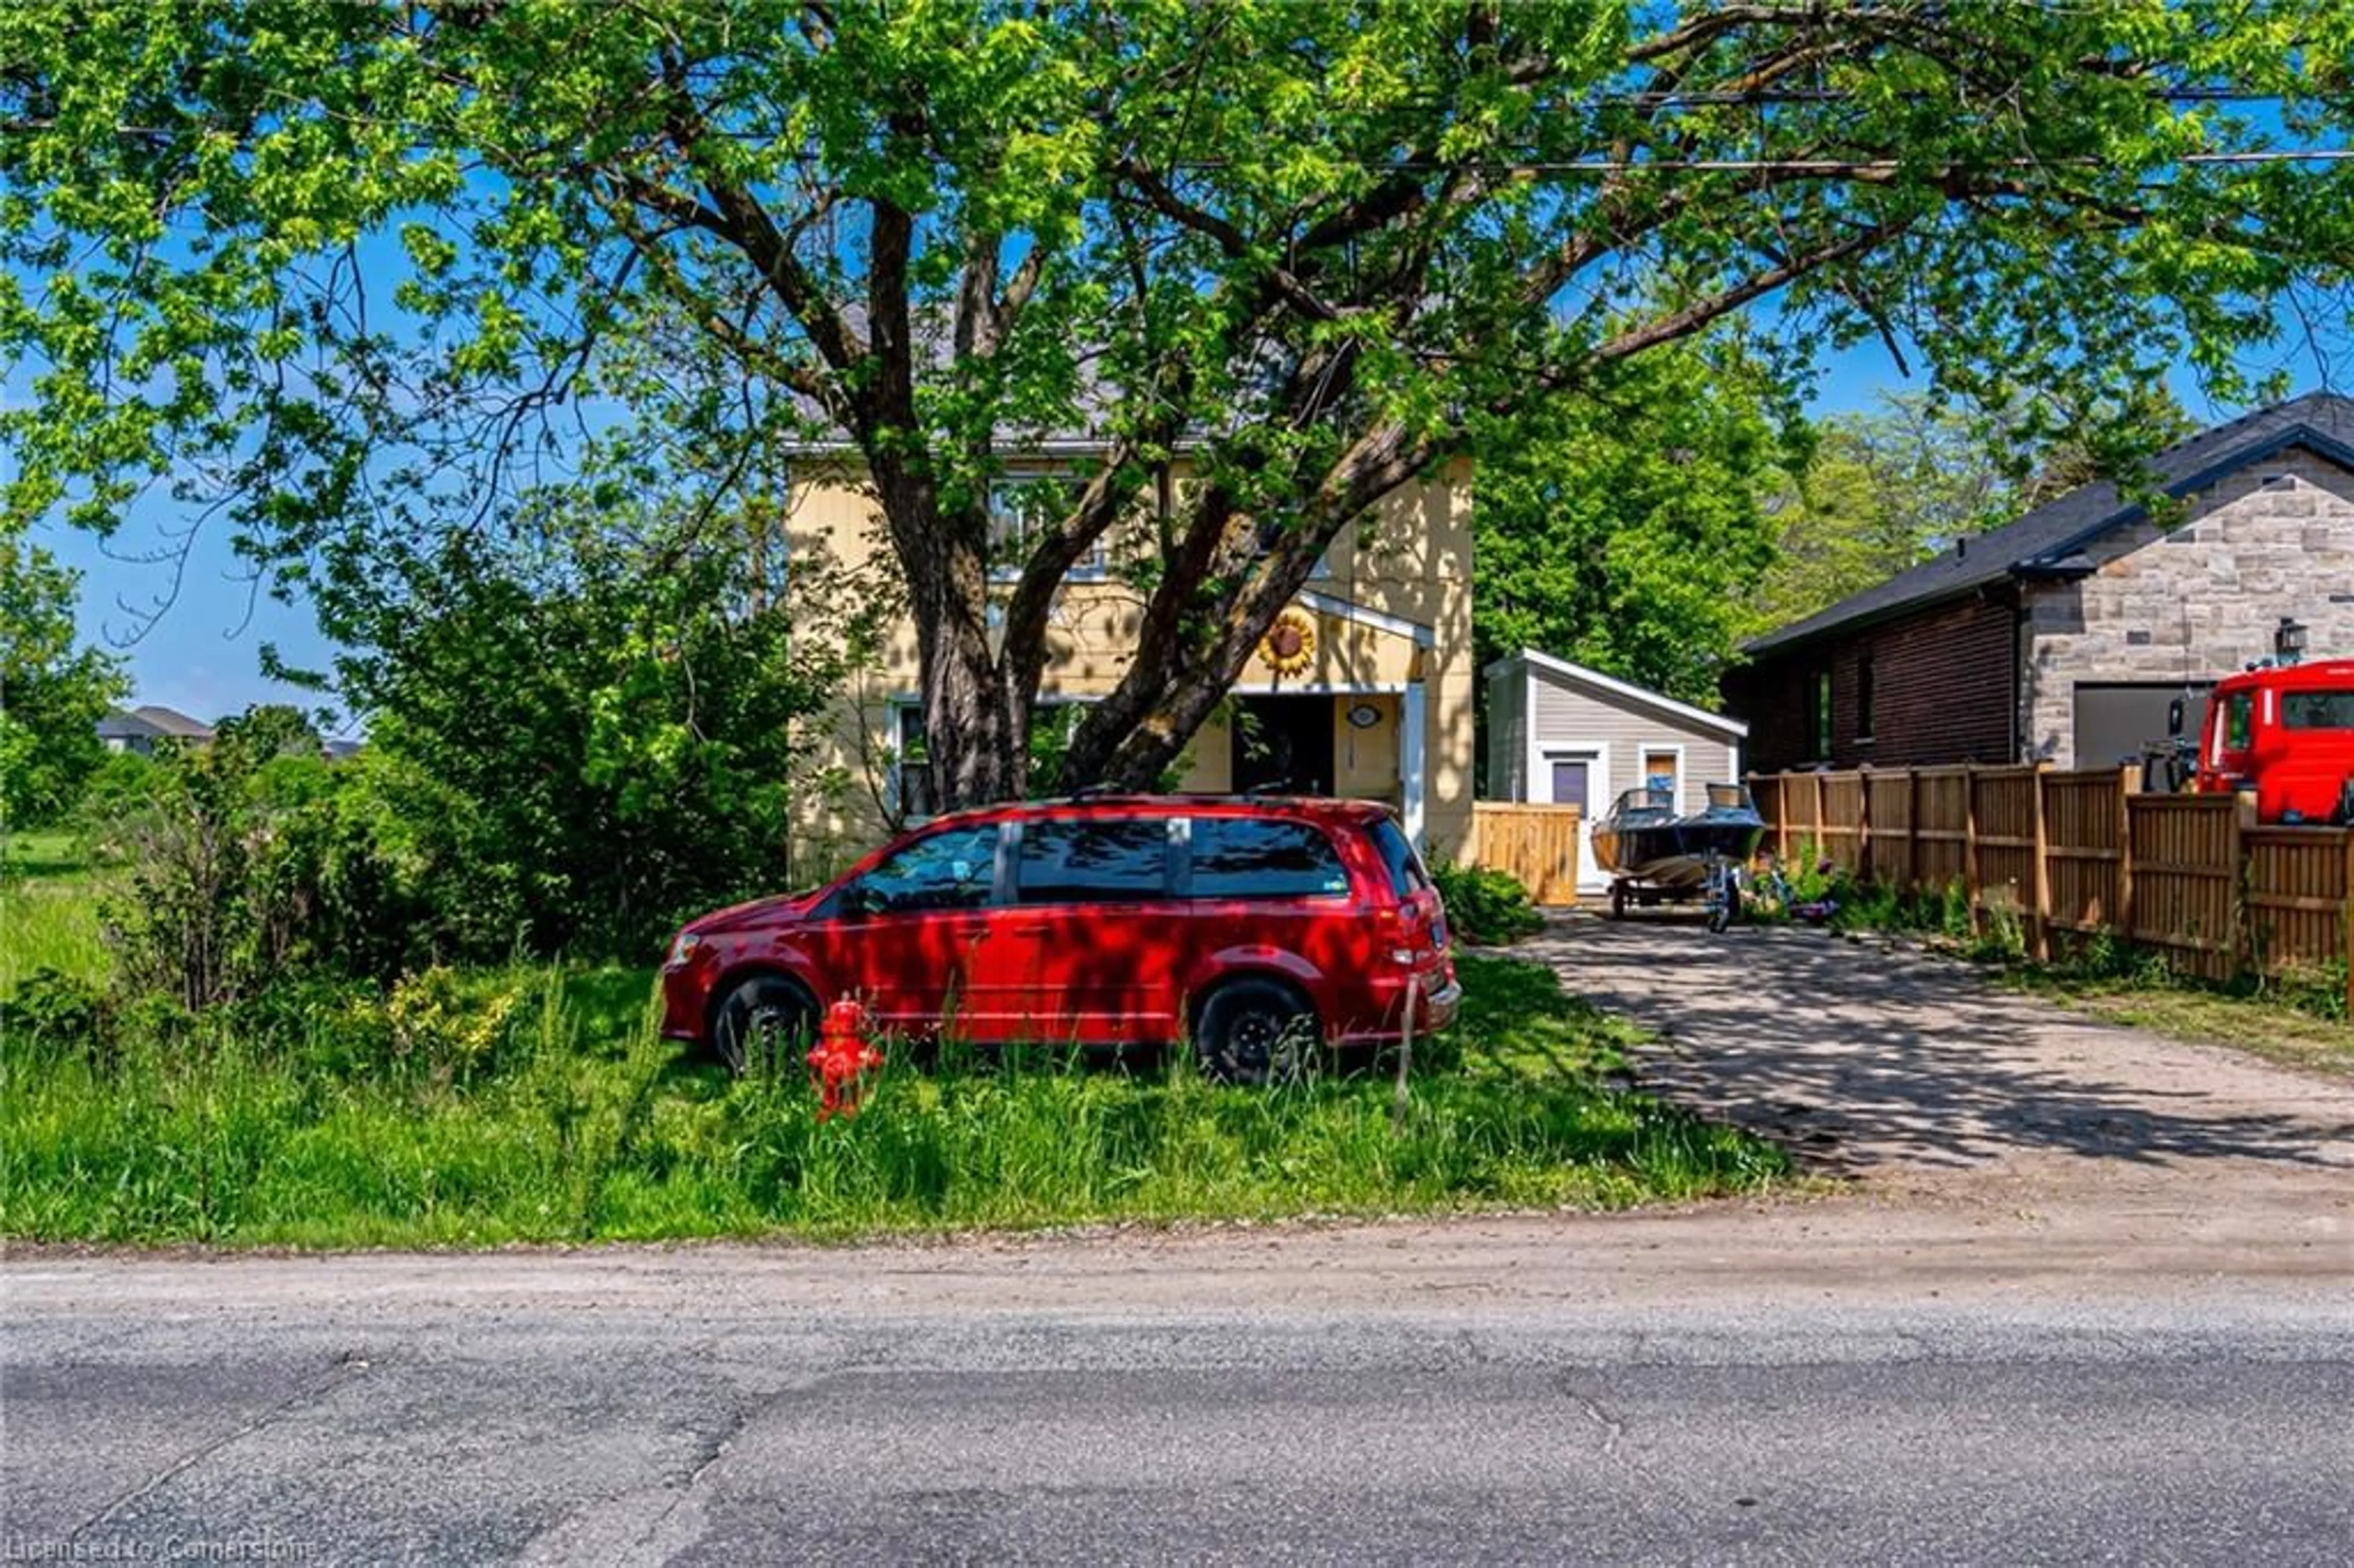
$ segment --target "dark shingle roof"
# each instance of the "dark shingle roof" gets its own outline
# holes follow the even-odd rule
[[[163,737],[165,732],[138,715],[112,708],[96,723],[96,733],[101,739],[154,739]]]
[[[159,735],[185,739],[208,740],[215,735],[212,726],[174,709],[161,705],[148,705],[133,709],[131,716],[148,724]]]
[[[2098,535],[2142,518],[2144,508],[2122,497],[2114,482],[2097,480],[2031,511],[2005,527],[1962,540],[1939,556],[1819,612],[1749,642],[1749,653],[1766,652],[1967,593],[2009,576],[2070,571],[2073,556]],[[2255,411],[2202,432],[2154,456],[2149,466],[2157,486],[2168,495],[2180,497],[2291,446],[2305,445],[2354,469],[2354,399],[2317,391]]]

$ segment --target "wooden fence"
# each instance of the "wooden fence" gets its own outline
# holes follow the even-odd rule
[[[1577,901],[1581,810],[1573,805],[1477,802],[1474,807],[1473,863],[1480,867],[1508,873],[1524,884],[1539,905],[1567,905]]]
[[[2346,961],[2354,948],[2354,830],[2258,825],[2251,796],[2141,794],[2137,768],[2065,772],[2040,767],[1944,768],[1752,776],[1749,787],[1769,827],[1765,847],[1789,861],[1804,849],[1870,883],[1908,890],[1966,889],[1975,919],[2000,910],[2020,918],[2033,953],[2048,958],[2055,941],[2105,931],[2165,952],[2177,967],[2215,980]]]

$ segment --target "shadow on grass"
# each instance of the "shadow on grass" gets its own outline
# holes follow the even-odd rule
[[[1421,1051],[1402,1115],[1386,1075],[1335,1074],[1268,1089],[1212,1084],[1182,1056],[1124,1060],[1062,1050],[943,1051],[925,1068],[904,1052],[885,1065],[859,1116],[820,1123],[805,1078],[737,1079],[649,1029],[650,973],[613,968],[563,975],[560,1010],[525,1016],[525,1044],[420,1093],[413,1075],[353,1075],[263,1046],[192,1055],[152,1049],[119,1065],[63,1064],[0,1079],[0,1107],[27,1153],[0,1167],[0,1213],[10,1234],[48,1239],[326,1245],[460,1245],[783,1234],[816,1237],[1097,1222],[1415,1212],[1476,1206],[1606,1206],[1751,1189],[1788,1172],[1778,1150],[1614,1086],[1624,1028],[1566,996],[1541,966],[1470,956],[1462,966],[1469,1001],[1458,1024]]]

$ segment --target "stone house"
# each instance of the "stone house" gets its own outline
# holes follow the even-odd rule
[[[2158,454],[2150,464],[2156,486],[2173,504],[2158,518],[2105,480],[2083,487],[1808,618],[1755,641],[1723,683],[1727,710],[1750,725],[1749,758],[1756,769],[2047,760],[2064,768],[2121,763],[2166,735],[2168,704],[2185,696],[2192,732],[2214,679],[2270,655],[2284,620],[2304,625],[2312,654],[2354,653],[2354,399],[2316,392],[2212,428]]]
[[[1426,852],[1460,853],[1472,832],[1474,669],[1470,604],[1472,552],[1470,464],[1459,461],[1391,494],[1340,535],[1252,658],[1223,708],[1192,740],[1177,787],[1211,792],[1277,786],[1293,792],[1388,800]],[[820,874],[877,842],[896,824],[925,812],[916,625],[904,613],[882,629],[875,658],[810,733],[811,753],[796,794],[796,874]],[[784,523],[798,625],[818,625],[844,600],[887,595],[898,574],[863,471],[848,455],[809,453],[799,462]],[[1097,553],[1071,569],[1050,619],[1050,659],[1039,692],[1045,724],[1076,724],[1084,705],[1112,692],[1131,656],[1146,599],[1121,569],[1155,548],[1156,521],[1149,513],[1113,528]],[[1094,452],[1066,442],[1016,461],[991,498],[995,526],[1011,546],[1024,527],[1026,486],[1064,483]],[[1156,493],[1156,505],[1182,489],[1188,476],[1182,457]]]

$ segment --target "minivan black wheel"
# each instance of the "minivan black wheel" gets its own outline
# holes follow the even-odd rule
[[[1269,979],[1241,979],[1219,986],[1200,1007],[1195,1022],[1195,1047],[1205,1072],[1224,1082],[1249,1085],[1295,1081],[1311,1066],[1320,1040],[1317,1017],[1310,1002],[1293,987]]]
[[[708,1042],[711,1054],[737,1077],[754,1072],[772,1076],[798,1069],[815,1035],[819,1012],[814,998],[798,982],[775,975],[755,975],[738,983],[714,1011]]]

